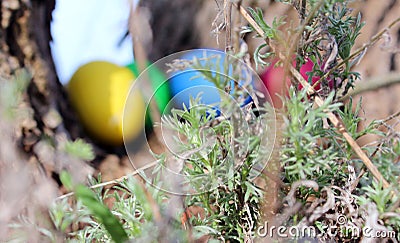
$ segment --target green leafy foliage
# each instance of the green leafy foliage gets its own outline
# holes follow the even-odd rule
[[[382,213],[386,212],[389,208],[390,204],[395,202],[397,198],[398,197],[392,197],[391,193],[392,193],[393,188],[383,188],[382,184],[378,182],[374,181],[373,181],[371,186],[367,186],[362,188],[363,192],[364,190],[363,196],[358,197],[358,198],[360,205],[364,205],[368,203],[369,202],[374,202],[377,206],[378,212]]]
[[[279,28],[285,24],[284,17],[274,18],[271,26],[266,23],[264,19],[263,12],[260,8],[253,9],[249,7],[248,10],[251,15],[257,23],[261,28],[263,30],[264,36],[260,36],[257,33],[257,37],[263,38],[263,39],[267,38],[273,40],[282,41],[282,35],[280,32]],[[254,61],[255,59],[256,68],[257,70],[260,65],[263,66],[270,64],[264,60],[272,56],[274,53],[270,51],[263,52],[263,50],[268,50],[269,44],[265,43],[258,46],[255,51],[253,55]],[[245,32],[254,31],[254,27],[250,26]]]
[[[9,119],[13,119],[18,112],[18,106],[21,102],[23,93],[26,89],[31,78],[30,74],[24,69],[22,69],[17,71],[13,79],[9,80],[0,80],[0,106],[1,104],[0,110],[3,116]]]
[[[255,230],[256,223],[260,217],[260,203],[264,194],[262,189],[257,186],[252,179],[257,172],[258,165],[265,163],[266,155],[273,148],[267,148],[267,144],[262,144],[271,130],[268,126],[258,129],[271,113],[268,113],[268,106],[260,109],[261,116],[255,117],[252,110],[246,111],[241,116],[237,107],[228,100],[221,100],[220,109],[231,115],[224,119],[216,119],[211,113],[209,108],[204,106],[198,106],[202,98],[198,97],[190,101],[191,109],[173,110],[171,116],[163,118],[163,125],[174,131],[185,139],[175,138],[179,153],[185,154],[189,151],[194,151],[185,157],[185,165],[181,171],[186,177],[187,182],[196,193],[185,198],[185,207],[190,208],[201,208],[202,217],[193,215],[190,220],[190,224],[195,228],[204,231],[218,239],[237,241],[242,241],[246,235]],[[225,79],[221,79],[206,72],[200,73],[219,88],[224,89],[227,83]],[[200,70],[213,67],[205,66],[195,62],[195,67]],[[240,97],[240,90],[236,90],[233,97]],[[249,120],[243,120],[247,115],[253,118]]]
[[[73,185],[72,178],[65,172],[63,172],[61,178],[67,188],[73,188],[76,198],[82,202],[82,203],[99,222],[99,223],[103,225],[105,229],[113,240],[118,243],[119,242],[125,242],[128,238],[128,237],[121,224],[118,218],[110,212],[106,205],[99,201],[99,200],[95,193],[85,186],[81,185]]]
[[[272,26],[269,25],[265,22],[262,9],[258,8],[254,9],[249,7],[248,10],[251,15],[264,32],[264,35],[259,37],[265,38],[269,38],[274,39],[279,38],[278,32],[279,32],[278,28],[283,24],[284,24],[283,18],[277,19],[275,18],[273,21]]]
[[[78,139],[74,141],[67,141],[64,148],[67,153],[80,159],[87,160],[85,161],[90,161],[94,159],[95,157],[92,146],[81,139]]]
[[[122,226],[120,222],[110,211],[105,205],[98,201],[93,192],[83,185],[79,185],[74,189],[77,199],[82,201],[83,203],[99,221],[99,222],[103,224],[105,228],[108,232],[113,240],[116,242],[123,242],[128,239],[127,235]]]
[[[305,90],[297,94],[292,88],[290,98],[286,103],[288,111],[287,115],[284,119],[286,125],[286,129],[284,133],[284,145],[282,149],[282,165],[285,169],[287,175],[287,179],[292,182],[303,179],[320,179],[321,184],[329,184],[332,176],[338,173],[338,163],[340,156],[335,143],[326,142],[329,138],[336,139],[329,133],[333,133],[333,129],[330,127],[326,130],[327,116],[327,111],[337,111],[340,104],[332,104],[333,92],[325,101],[324,105],[317,108],[313,108],[313,103],[308,100]]]
[[[364,25],[361,21],[361,16],[360,12],[356,17],[350,16],[350,10],[344,6],[336,5],[334,11],[332,11],[332,15],[328,16],[329,23],[328,32],[335,37],[336,40],[339,40],[337,44],[338,44],[338,49],[339,55],[343,60],[349,58],[351,49],[360,33],[361,29]]]

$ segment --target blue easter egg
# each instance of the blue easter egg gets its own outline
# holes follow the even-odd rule
[[[229,95],[225,90],[225,86],[230,86],[231,94],[233,93],[234,85],[234,81],[228,78],[226,79],[226,84],[219,89],[216,86],[213,82],[204,77],[204,71],[205,71],[214,78],[222,78],[231,76],[232,72],[232,65],[227,65],[226,56],[225,52],[208,49],[195,49],[187,52],[179,59],[191,61],[197,59],[201,67],[205,67],[206,63],[208,68],[205,68],[201,71],[196,70],[191,67],[172,73],[172,74],[169,80],[169,85],[171,92],[173,104],[174,108],[183,109],[183,106],[190,108],[189,102],[191,97],[196,99],[200,94],[200,104],[209,106],[217,111],[218,116],[219,112],[218,108],[221,101],[221,95]],[[250,103],[252,100],[249,95],[241,106]]]

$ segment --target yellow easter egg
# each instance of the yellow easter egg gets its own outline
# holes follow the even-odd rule
[[[101,61],[95,61],[81,66],[75,73],[68,84],[67,88],[70,100],[87,132],[100,142],[109,145],[121,145],[124,139],[129,140],[135,138],[143,130],[145,111],[145,104],[139,92],[129,95],[129,100],[126,101],[130,87],[135,78],[132,72],[127,68],[119,66],[109,62]],[[129,109],[124,118],[124,111],[125,101]],[[121,127],[124,122],[124,129]]]

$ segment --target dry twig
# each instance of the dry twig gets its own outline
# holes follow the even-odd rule
[[[395,73],[393,72],[386,75],[382,76],[373,77],[367,80],[363,80],[362,82],[357,83],[353,90],[349,91],[349,93],[342,97],[340,100],[341,101],[347,100],[349,97],[357,95],[365,92],[378,90],[379,89],[388,87],[392,85],[399,84],[400,82],[400,73]]]
[[[386,27],[372,37],[368,43],[366,43],[355,51],[348,57],[337,64],[320,78],[320,80],[319,80],[313,84],[313,88],[315,88],[318,84],[324,80],[325,80],[331,75],[334,70],[336,70],[343,65],[349,61],[353,59],[358,57],[359,55],[363,55],[363,54],[369,47],[373,45],[382,38],[383,35],[390,29],[400,22],[400,17],[393,21]]]
[[[117,184],[127,179],[132,176],[138,175],[140,172],[155,166],[159,163],[158,161],[154,161],[154,162],[148,164],[142,167],[127,175],[121,177],[117,179],[101,183],[88,187],[92,189],[99,188],[111,185]],[[68,197],[72,196],[75,194],[72,192],[65,194],[56,198],[55,200],[61,200]]]
[[[225,27],[226,31],[225,44],[225,52],[229,52],[231,51],[233,47],[232,44],[232,28],[231,24],[232,20],[232,2],[229,0],[224,0],[224,11]]]

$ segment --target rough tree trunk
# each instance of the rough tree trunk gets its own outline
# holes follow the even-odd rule
[[[38,0],[27,1],[21,0],[3,0],[1,1],[0,56],[0,73],[2,77],[7,80],[11,80],[19,72],[23,69],[27,71],[31,76],[25,97],[24,102],[33,112],[32,116],[28,117],[22,125],[20,131],[16,131],[17,140],[25,153],[33,157],[28,159],[30,161],[39,161],[34,152],[34,148],[38,141],[45,135],[53,137],[58,133],[65,133],[64,124],[60,118],[59,111],[67,111],[64,101],[65,96],[62,87],[57,78],[49,44],[51,39],[50,30],[51,13],[55,6],[55,0],[46,0],[42,1]],[[44,168],[46,172],[50,172],[50,168],[42,164],[38,164],[40,168]]]
[[[0,31],[0,76],[2,84],[9,82],[16,82],[16,77],[24,72],[28,73],[28,86],[22,95],[22,104],[19,104],[18,109],[25,111],[22,119],[17,119],[11,122],[2,116],[0,106],[0,132],[1,136],[0,151],[0,203],[1,207],[0,220],[0,242],[11,233],[7,226],[17,215],[24,214],[32,224],[47,225],[50,220],[48,216],[48,205],[56,194],[58,187],[51,178],[63,167],[56,164],[58,160],[54,156],[54,149],[42,145],[49,144],[57,146],[57,137],[70,137],[65,127],[67,119],[61,119],[62,116],[71,117],[66,115],[68,110],[65,93],[57,78],[49,44],[51,39],[50,30],[51,13],[55,6],[55,0],[0,0],[0,18],[1,22]],[[30,231],[29,239],[33,242],[40,242],[40,235],[30,228],[26,232]],[[45,139],[49,143],[42,143]],[[43,215],[36,218],[35,215]],[[10,95],[10,99],[15,98]]]

